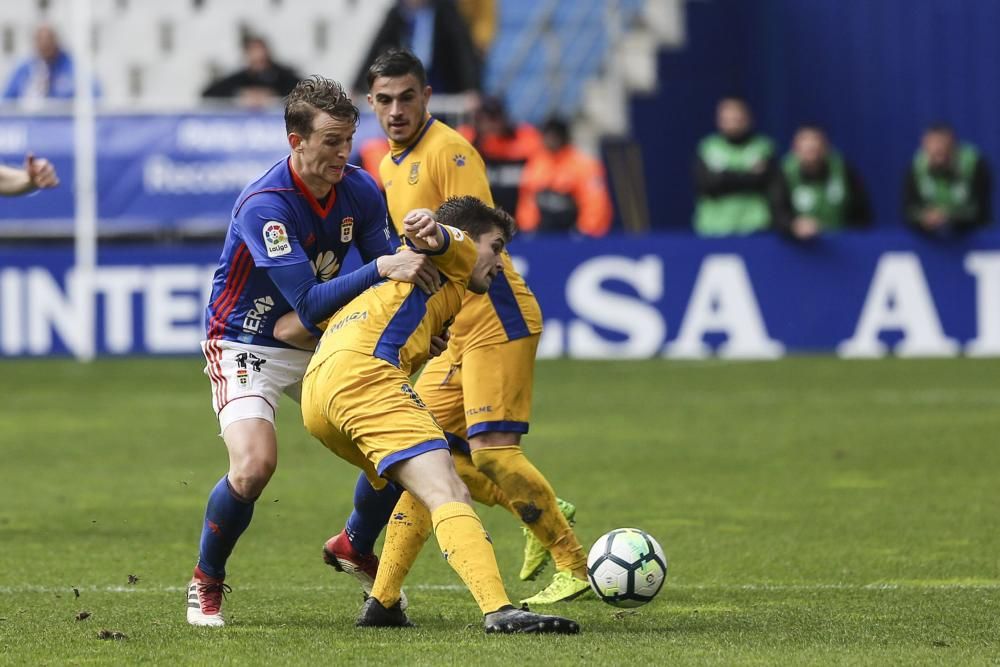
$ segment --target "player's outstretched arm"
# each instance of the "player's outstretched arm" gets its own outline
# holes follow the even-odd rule
[[[445,240],[444,231],[437,222],[432,211],[428,209],[415,209],[407,213],[402,222],[404,235],[416,249],[433,252],[443,249]]]
[[[305,262],[269,268],[268,275],[293,307],[303,325],[316,337],[322,332],[314,325],[325,320],[357,296],[383,278],[413,283],[429,294],[436,292],[440,287],[440,278],[430,259],[413,252],[400,252],[393,255],[383,256],[355,271],[322,283],[317,282],[311,266]]]
[[[36,158],[31,152],[25,157],[24,168],[20,169],[0,166],[0,195],[6,195],[10,196],[26,194],[35,190],[55,187],[60,183],[53,165],[47,160],[43,158]]]

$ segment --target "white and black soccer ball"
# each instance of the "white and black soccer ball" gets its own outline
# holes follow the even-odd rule
[[[651,601],[661,589],[666,577],[668,564],[662,548],[652,536],[637,528],[621,528],[610,531],[597,540],[590,550],[587,563],[588,578],[592,589],[604,602],[619,607],[638,607]]]

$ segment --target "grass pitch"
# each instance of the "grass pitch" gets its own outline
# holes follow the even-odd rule
[[[184,588],[194,563],[204,502],[227,460],[210,409],[208,383],[197,360],[104,360],[88,366],[57,360],[0,363],[5,388],[0,414],[0,664],[455,664],[943,664],[990,664],[1000,661],[1000,516],[997,491],[1000,466],[1000,360],[850,362],[800,358],[771,363],[587,362],[554,361],[538,363],[534,419],[525,447],[560,495],[578,504],[578,533],[586,546],[610,528],[635,525],[658,537],[670,560],[670,573],[659,599],[635,611],[620,611],[590,598],[558,607],[584,625],[579,637],[485,637],[476,606],[430,542],[407,583],[416,630],[363,632],[352,627],[361,599],[353,581],[322,564],[319,548],[346,518],[356,472],[306,436],[293,403],[284,404],[279,422],[280,465],[229,565],[228,627],[220,630],[190,628],[184,620]],[[483,510],[512,598],[526,597],[548,581],[551,565],[537,584],[517,581],[522,541],[516,523],[500,509]],[[100,630],[124,633],[126,639],[97,639]]]

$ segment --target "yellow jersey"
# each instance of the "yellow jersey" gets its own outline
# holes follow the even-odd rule
[[[408,375],[425,363],[429,355],[431,335],[439,335],[461,309],[467,286],[478,256],[476,244],[463,231],[441,224],[444,235],[444,245],[439,251],[427,252],[445,280],[441,289],[431,296],[412,284],[389,280],[384,280],[370,288],[341,308],[328,322],[307,370],[307,376],[335,352],[346,350],[367,354],[391,363]]]
[[[389,215],[398,233],[402,233],[401,222],[406,213],[415,208],[437,209],[448,197],[472,195],[492,206],[493,202],[483,159],[473,146],[456,131],[433,117],[429,117],[414,140],[406,146],[390,141],[390,152],[383,159],[378,170],[386,192]],[[513,265],[505,250],[502,258],[503,270],[493,281],[487,295],[467,293],[463,306],[450,329],[451,335],[447,353],[453,359],[460,359],[465,350],[485,345],[493,345],[542,332],[542,316],[537,300]]]

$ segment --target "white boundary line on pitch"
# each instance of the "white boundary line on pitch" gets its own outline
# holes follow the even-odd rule
[[[891,582],[864,584],[832,583],[800,584],[688,584],[672,584],[668,581],[666,585],[667,590],[690,591],[747,591],[780,592],[841,591],[862,591],[967,590],[1000,591],[1000,582],[967,583],[957,582]],[[158,593],[187,591],[187,586],[148,586],[140,583],[135,585],[57,587],[41,585],[0,586],[0,594],[20,594],[27,593],[50,594],[72,594],[74,588],[83,593]],[[329,586],[280,586],[276,587],[248,584],[239,586],[239,590],[254,591],[326,591],[330,592],[339,591],[341,587]],[[465,591],[465,586],[457,584],[416,584],[405,588],[414,590],[437,591]]]

